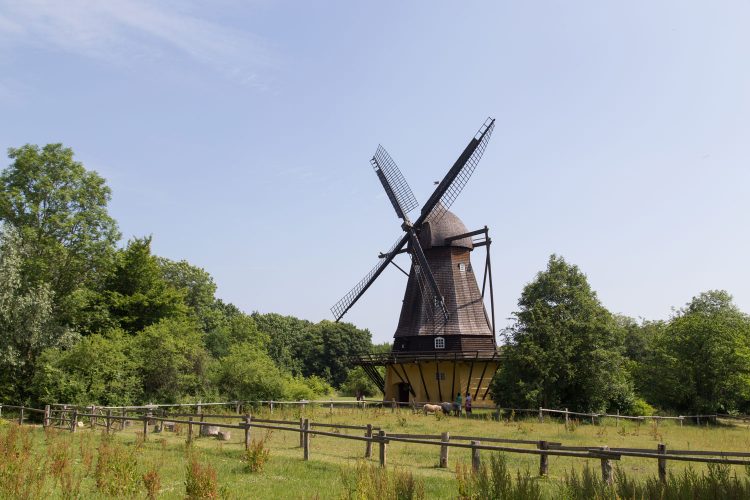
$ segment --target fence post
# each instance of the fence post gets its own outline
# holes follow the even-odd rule
[[[538,418],[540,423],[543,423],[543,409],[540,405],[539,409]]]
[[[681,428],[683,425],[683,423],[684,417],[682,416],[677,417],[679,418],[680,426]]]
[[[539,475],[543,477],[543,476],[547,476],[548,472],[548,455],[543,453],[544,454],[540,454]],[[549,450],[549,445],[547,441],[542,440],[537,443],[538,450]]]
[[[274,403],[272,400],[270,403],[270,413],[272,416],[274,408]]]
[[[244,428],[245,434],[245,450],[249,449],[251,441],[250,442],[251,436],[251,421],[252,417],[249,414],[245,416],[244,420],[245,430]]]
[[[302,436],[303,434],[303,458],[305,461],[309,460],[309,436],[310,436],[308,432],[310,428],[310,422],[308,418],[305,418],[303,422],[303,431]]]
[[[0,404],[0,419],[2,416],[2,404]]]
[[[300,417],[300,421],[299,425],[300,429],[299,436],[299,447],[303,447],[304,445],[304,432],[303,434],[304,428],[304,418]]]
[[[19,425],[21,425],[23,424],[24,416],[24,407],[22,406],[20,407],[19,416]]]
[[[110,409],[107,410],[106,425],[106,433],[109,434],[110,434],[111,430],[111,420],[112,410]]]
[[[333,411],[333,401],[331,398],[330,403],[330,412],[332,415]]]
[[[148,435],[148,423],[149,417],[148,419],[148,414],[144,413],[143,417],[143,435],[144,443],[147,439]]]
[[[51,409],[50,405],[45,405],[43,421],[43,427],[48,427],[50,424],[50,417]]]
[[[568,408],[565,408],[565,425],[567,431],[569,424],[569,417]]]
[[[594,414],[591,415],[592,425],[596,425],[596,415]]]
[[[372,454],[372,424],[367,424],[366,428],[365,437],[370,438],[370,440],[366,441],[365,450],[365,458],[371,458]]]
[[[441,443],[447,443],[440,446],[440,452],[439,467],[443,468],[447,468],[448,466],[449,448],[447,444],[450,440],[450,432],[443,432],[441,436]]]
[[[601,458],[601,465],[603,481],[607,484],[612,484],[612,465],[610,459],[606,458]],[[606,446],[599,448],[603,451],[608,451],[610,447]]]
[[[189,419],[188,427],[188,431],[187,442],[190,443],[192,442],[193,434],[193,416],[190,416]]]
[[[378,434],[379,447],[379,451],[380,467],[386,467],[387,463],[387,450],[386,433],[384,430],[380,430]]]
[[[391,405],[391,409],[393,414],[395,412],[396,406],[395,398],[392,398]]]
[[[71,424],[71,433],[75,433],[77,425],[77,420],[78,416],[77,413],[77,409],[74,409],[72,413]]]
[[[241,404],[238,400],[236,403],[236,412],[238,415],[241,414]]]
[[[666,459],[658,458],[658,473],[659,479],[662,483],[666,483],[667,479],[667,470]],[[657,445],[657,454],[666,454],[666,445],[662,443]]]
[[[472,449],[471,447],[472,470],[478,473],[481,467],[480,454],[480,450],[475,446],[481,445],[480,441],[471,441]]]
[[[619,419],[620,411],[621,410],[617,409],[616,424],[616,428],[618,428],[619,424]]]
[[[91,416],[93,417],[90,417],[90,424],[92,429],[94,429],[96,425],[97,420],[95,416]],[[91,407],[91,413],[92,415],[96,415],[96,407],[97,406],[93,405]]]

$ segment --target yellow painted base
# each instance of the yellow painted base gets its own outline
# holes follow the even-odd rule
[[[479,407],[494,406],[488,393],[484,399],[491,380],[499,366],[499,361],[474,361],[450,361],[423,361],[386,366],[385,387],[385,401],[394,400],[404,402],[430,403],[435,404],[442,402],[454,402],[457,394],[460,390],[463,400],[468,389],[474,401],[474,406]],[[405,391],[407,383],[410,384],[415,394]]]

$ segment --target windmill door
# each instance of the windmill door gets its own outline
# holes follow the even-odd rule
[[[398,401],[404,403],[408,403],[409,401],[409,388],[408,384],[404,383],[399,383],[398,386]]]

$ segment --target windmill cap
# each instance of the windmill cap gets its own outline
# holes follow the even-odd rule
[[[473,249],[472,237],[468,237],[446,243],[445,239],[469,232],[465,225],[456,215],[449,211],[445,211],[441,218],[437,222],[429,221],[429,220],[422,224],[420,235],[420,242],[424,249],[435,247],[461,247],[469,249]]]

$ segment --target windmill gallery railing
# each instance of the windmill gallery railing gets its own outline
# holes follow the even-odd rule
[[[301,417],[297,420],[256,418],[252,414],[236,415],[197,413],[178,413],[167,415],[167,411],[196,405],[154,405],[135,407],[76,407],[68,405],[48,405],[43,409],[11,405],[0,405],[0,416],[11,417],[23,426],[26,414],[42,414],[42,426],[68,430],[72,432],[84,429],[86,420],[91,429],[102,428],[107,433],[122,431],[136,422],[141,426],[144,441],[154,432],[176,431],[176,425],[187,426],[187,442],[192,442],[196,437],[193,430],[197,427],[199,435],[218,434],[217,429],[235,429],[244,432],[244,448],[250,447],[253,429],[264,429],[298,434],[304,460],[309,460],[311,455],[310,436],[318,436],[362,442],[364,446],[364,458],[371,458],[373,445],[378,445],[380,465],[384,467],[388,464],[388,448],[390,444],[403,443],[439,447],[438,467],[448,468],[450,448],[471,450],[472,469],[477,470],[482,466],[480,452],[485,451],[539,456],[539,475],[548,475],[549,456],[556,456],[600,460],[603,480],[612,482],[612,462],[627,457],[657,460],[658,475],[661,481],[667,481],[667,461],[750,466],[750,452],[699,450],[667,450],[666,444],[658,444],[656,450],[644,448],[610,448],[606,446],[571,446],[558,442],[497,438],[482,436],[451,435],[447,432],[436,434],[389,433],[384,429],[371,425],[354,425],[312,422],[310,418]],[[227,403],[200,403],[199,408],[223,405]],[[341,431],[359,431],[362,435],[345,434]]]

